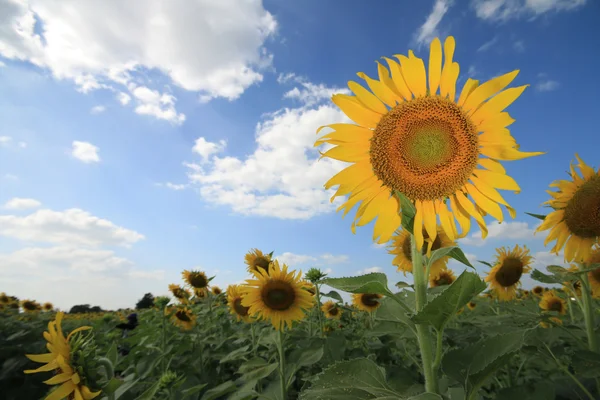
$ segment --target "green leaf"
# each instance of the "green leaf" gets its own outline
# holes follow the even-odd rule
[[[232,381],[227,381],[205,392],[201,399],[202,400],[215,400],[220,398],[225,395],[234,391],[237,389],[236,384]]]
[[[299,399],[304,400],[316,400],[320,399],[337,400],[397,399],[403,398],[387,384],[386,379],[385,370],[370,360],[365,358],[348,361],[340,362],[333,365],[311,379],[312,384],[310,388],[300,393]]]
[[[118,358],[118,355],[116,342],[113,342],[107,352],[106,357],[112,364],[114,366],[116,366]]]
[[[493,265],[490,263],[485,261],[479,260],[477,260],[477,262],[481,263],[491,268],[493,268]]]
[[[600,263],[596,263],[592,264],[586,265],[586,268],[580,270],[574,271],[568,271],[569,274],[579,275],[586,274],[600,268]]]
[[[586,350],[578,350],[573,356],[572,361],[572,365],[575,370],[577,376],[588,378],[596,378],[600,377],[600,358],[597,353]]]
[[[323,283],[336,289],[351,293],[369,293],[380,294],[388,296],[392,295],[388,288],[388,284],[386,275],[382,273],[370,273],[370,274],[354,277],[332,278],[327,278],[322,281]]]
[[[462,250],[458,247],[454,247],[447,255],[463,264],[472,268],[475,269],[475,267],[470,263],[465,255]]]
[[[400,202],[401,212],[401,221],[403,228],[413,234],[414,219],[416,214],[416,209],[413,203],[403,194],[395,189],[394,193],[398,198]]]
[[[530,275],[532,279],[542,283],[551,284],[561,284],[563,283],[565,279],[560,278],[556,277],[553,275],[547,275],[536,269],[534,269],[531,273]]]
[[[391,297],[388,297],[381,300],[381,304],[377,311],[375,315],[375,320],[383,322],[391,322],[408,326],[412,329],[415,329],[414,324],[405,310]],[[400,295],[396,294],[395,297],[400,299]]]
[[[544,215],[531,213],[525,212],[525,214],[529,215],[535,218],[542,220],[542,221],[545,220],[546,216]]]
[[[548,265],[546,269],[550,272],[554,273],[555,274],[567,274],[569,271],[565,268],[560,266],[554,265]]]
[[[395,286],[400,289],[408,287],[412,287],[413,286],[405,282],[401,281],[400,281],[396,283]]]
[[[245,359],[245,355],[249,353],[250,344],[245,346],[241,347],[234,350],[225,356],[221,358],[220,362],[221,364],[227,362],[229,362],[241,359]]]
[[[440,395],[432,393],[423,393],[416,396],[412,396],[406,400],[443,400],[443,399]]]
[[[540,400],[554,399],[556,396],[555,390],[553,385],[549,385],[544,382],[538,382],[532,385],[525,385],[517,386],[501,389],[495,399],[496,400],[512,400],[517,399]]]
[[[182,390],[181,392],[184,398],[189,397],[195,395],[201,391],[208,384],[202,383],[204,384],[199,384],[189,388]]]
[[[242,376],[243,380],[247,382],[255,380],[258,380],[266,378],[272,374],[278,367],[279,363],[276,362],[272,364],[267,364],[265,361],[265,364],[259,367],[257,367],[249,371]]]
[[[327,293],[321,293],[321,296],[329,297],[334,299],[338,301],[343,303],[343,299],[339,293],[335,291],[331,291]]]
[[[160,388],[160,380],[157,380],[156,382],[140,395],[139,396],[134,399],[136,400],[152,400]]]
[[[430,324],[437,330],[442,329],[451,317],[452,318],[458,310],[464,306],[475,296],[486,289],[487,285],[474,273],[465,271],[449,286],[439,295],[427,303],[423,309],[411,318],[414,323],[421,324]]]

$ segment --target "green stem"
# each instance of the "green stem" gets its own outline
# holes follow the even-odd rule
[[[544,343],[544,345],[548,351],[551,356],[554,360],[559,368],[568,375],[583,392],[592,400],[594,400],[594,397],[576,377],[572,374],[570,372],[567,367],[564,366],[555,356],[548,346]]]
[[[568,294],[568,303],[567,301],[568,309],[570,317],[571,324],[574,324],[574,315],[573,313],[571,296],[572,295]]]
[[[438,393],[438,386],[433,367],[433,361],[429,327],[423,324],[417,324],[416,327],[418,341],[420,349],[424,375],[425,375],[425,387],[427,392]],[[422,252],[418,250],[415,237],[411,233],[411,252],[413,268],[414,285],[416,309],[417,313],[425,306],[427,299],[427,278],[423,266]]]
[[[162,321],[161,343],[161,350],[162,354],[161,361],[161,367],[163,375],[166,371],[166,361],[165,356],[166,356],[165,352],[166,348],[166,318],[167,318],[165,314],[167,309],[166,305],[163,310]]]
[[[582,297],[584,316],[585,323],[586,327],[586,331],[588,339],[588,344],[590,351],[598,352],[598,344],[596,336],[594,331],[595,323],[594,313],[591,295],[591,291],[589,281],[587,274],[583,274],[581,281],[582,283]]]
[[[321,306],[320,293],[320,288],[318,283],[315,283],[316,293],[316,298],[317,302],[316,306],[318,318],[320,333],[320,337],[324,337],[323,327],[322,314],[320,307]]]
[[[436,351],[434,363],[433,365],[434,373],[438,373],[437,372],[440,366],[442,357],[442,345],[444,328],[439,329],[441,330],[436,331]]]
[[[278,347],[280,359],[279,362],[279,368],[280,378],[281,392],[282,400],[287,400],[287,386],[285,380],[285,363],[284,340],[284,334],[283,330],[279,330],[279,338]]]

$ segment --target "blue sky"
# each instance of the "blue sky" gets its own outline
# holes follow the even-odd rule
[[[321,185],[344,165],[321,159],[312,147],[318,126],[344,120],[329,100],[332,93],[343,91],[359,70],[376,77],[376,59],[413,50],[426,60],[431,37],[453,35],[458,43],[454,58],[461,65],[460,85],[469,77],[484,80],[517,69],[522,70],[513,85],[531,85],[508,110],[516,121],[510,129],[524,151],[546,151],[547,155],[504,164],[522,188],[522,194],[502,193],[518,212],[516,220],[490,228],[490,240],[477,240],[478,229],[460,244],[472,259],[491,260],[495,247],[526,243],[537,258],[537,268],[562,262],[543,247],[544,234],[532,235],[537,222],[523,212],[541,212],[549,182],[563,178],[575,153],[596,167],[600,136],[594,130],[600,84],[595,78],[600,55],[590,44],[599,34],[600,4],[583,0],[523,1],[519,0],[383,2],[307,1],[249,1],[232,5],[234,1],[147,2],[147,8],[124,11],[117,1],[107,1],[99,8],[73,1],[0,1],[0,60],[0,290],[21,297],[53,302],[63,309],[82,302],[113,308],[132,306],[144,293],[165,294],[168,283],[179,282],[181,270],[195,268],[217,275],[215,282],[223,286],[246,279],[243,256],[251,247],[271,251],[295,268],[321,267],[334,276],[354,275],[368,269],[386,272],[391,282],[406,279],[391,266],[392,255],[371,243],[372,225],[350,232],[352,213],[343,220]],[[457,273],[464,268],[451,262]]]

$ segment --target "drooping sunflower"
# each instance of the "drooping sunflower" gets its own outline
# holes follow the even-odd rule
[[[245,262],[247,265],[247,271],[250,273],[261,270],[268,272],[269,266],[272,262],[272,258],[270,254],[264,254],[261,250],[255,249],[251,249],[245,256]]]
[[[407,272],[412,273],[412,261],[410,232],[401,229],[392,237],[392,241],[388,248],[389,254],[396,255],[391,263],[397,267],[398,272],[403,272],[405,276]],[[423,237],[428,246],[421,249],[424,256],[428,250],[433,251],[442,248],[457,245],[454,241],[450,240],[441,227],[437,227],[437,234],[434,240],[430,240],[428,232],[423,228]],[[449,257],[447,256],[441,258],[432,264],[430,271],[430,275],[435,275],[447,265]]]
[[[186,306],[176,306],[172,311],[172,320],[173,324],[185,330],[191,330],[194,326],[196,321],[196,317],[193,313],[191,309]]]
[[[477,304],[478,303],[476,303],[472,301],[468,303],[467,306],[470,310],[474,310],[476,308]]]
[[[208,288],[209,284],[209,279],[203,271],[192,270],[192,271],[185,270],[181,273],[185,282],[195,289],[204,289]]]
[[[261,268],[253,271],[254,279],[246,280],[246,285],[242,288],[243,293],[242,305],[249,308],[249,315],[265,320],[270,320],[271,324],[278,330],[282,330],[286,324],[290,329],[294,321],[302,320],[305,316],[304,310],[308,310],[313,307],[314,299],[305,288],[305,283],[301,280],[302,272],[288,271],[288,267],[284,264],[280,267],[279,262],[275,260],[268,266],[268,271]]]
[[[536,286],[532,289],[532,293],[536,296],[541,297],[541,296],[544,292],[544,288],[540,286]]]
[[[43,335],[47,342],[47,347],[50,352],[43,354],[26,354],[26,357],[35,362],[45,364],[34,370],[24,370],[25,374],[54,371],[55,375],[48,380],[43,382],[49,385],[61,385],[44,400],[60,400],[65,398],[81,400],[90,400],[100,395],[101,391],[94,392],[87,386],[83,384],[84,377],[80,373],[85,372],[81,366],[76,364],[71,352],[71,344],[75,334],[82,331],[92,329],[88,326],[80,327],[74,330],[65,338],[61,327],[64,312],[57,312],[55,320],[48,322],[48,330]]]
[[[47,302],[43,304],[42,309],[47,312],[50,311],[52,311],[54,308],[53,304],[49,302]]]
[[[177,299],[184,304],[188,302],[191,295],[191,293],[187,290],[179,285],[175,284],[169,284],[169,290],[173,295]]]
[[[383,296],[379,294],[365,293],[358,293],[352,295],[352,304],[357,308],[364,311],[368,312],[372,312],[376,310],[381,305],[380,300]]]
[[[517,245],[511,250],[505,247],[496,249],[497,255],[495,265],[489,272],[485,281],[490,283],[490,287],[493,291],[495,296],[500,300],[504,301],[508,301],[516,298],[517,289],[520,284],[520,280],[523,274],[529,272],[531,268],[532,258],[529,254],[529,249],[525,246],[521,247]]]
[[[216,296],[220,295],[222,292],[222,290],[217,286],[213,286],[211,289],[212,294],[214,294]]]
[[[547,215],[541,225],[537,228],[536,232],[551,229],[543,244],[547,245],[550,241],[557,240],[551,251],[557,254],[564,246],[564,259],[568,262],[574,261],[583,262],[589,258],[594,244],[600,244],[600,168],[597,172],[591,167],[585,164],[576,153],[577,164],[582,176],[576,172],[572,163],[570,167],[571,180],[562,180],[556,181],[549,186],[558,188],[557,192],[548,192],[553,198],[545,203],[549,205],[555,210]]]
[[[452,270],[445,267],[434,275],[431,275],[430,280],[430,286],[433,287],[452,284],[456,278]]]
[[[321,309],[325,315],[327,319],[340,319],[342,314],[342,311],[334,301],[330,300],[329,300],[322,305]]]
[[[567,308],[566,301],[557,295],[553,289],[544,293],[541,300],[539,304],[540,308],[546,311],[553,311],[557,312],[563,316],[566,312]]]
[[[25,312],[30,313],[40,311],[42,307],[39,303],[33,300],[23,300],[19,303]]]
[[[483,216],[486,212],[501,222],[504,218],[499,204],[505,205],[513,219],[516,213],[495,189],[520,191],[519,186],[505,171],[498,160],[515,160],[542,154],[521,152],[507,127],[514,121],[504,109],[520,96],[527,85],[504,90],[518,74],[518,69],[479,85],[478,80],[468,79],[457,99],[455,90],[460,66],[453,60],[455,41],[453,37],[445,39],[443,55],[441,41],[437,38],[431,41],[428,78],[423,60],[409,51],[408,56],[396,55],[400,63],[386,57],[389,69],[378,63],[378,81],[359,72],[372,92],[352,80],[348,86],[355,96],[335,94],[331,100],[357,125],[340,123],[325,126],[333,130],[319,139],[314,145],[326,143],[335,146],[321,155],[353,164],[331,178],[325,185],[326,190],[338,184],[335,196],[349,195],[347,201],[337,209],[347,213],[360,202],[352,227],[368,224],[376,217],[373,239],[381,243],[389,241],[394,231],[400,226],[399,201],[393,191],[402,192],[416,207],[415,236],[419,250],[425,241],[420,228],[424,225],[431,239],[436,239],[436,222],[438,215],[444,231],[452,241],[469,233],[471,217],[475,218],[485,239],[488,231]],[[458,234],[455,219],[459,222],[462,232]]]
[[[242,306],[243,291],[239,285],[229,285],[227,289],[227,297],[228,305],[230,309],[230,313],[236,317],[238,321],[251,322],[251,318],[249,316],[249,307]]]

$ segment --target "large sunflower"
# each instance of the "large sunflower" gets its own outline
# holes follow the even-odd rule
[[[327,319],[340,319],[342,314],[342,311],[334,301],[330,300],[329,300],[322,305],[321,309],[325,315]]]
[[[185,307],[175,307],[173,311],[172,320],[175,325],[180,327],[185,330],[191,330],[195,324],[196,318],[195,316],[189,308],[184,306]]]
[[[554,198],[544,203],[551,206],[555,210],[547,215],[536,231],[537,232],[551,229],[545,240],[545,245],[554,240],[557,240],[552,250],[556,254],[564,247],[564,257],[567,262],[575,261],[580,262],[586,261],[590,256],[593,246],[600,243],[600,168],[597,172],[591,167],[587,165],[576,155],[578,162],[577,166],[581,172],[582,177],[576,172],[572,163],[570,167],[571,180],[561,180],[554,182],[549,186],[558,188],[558,192],[547,192]]]
[[[268,272],[269,266],[272,262],[272,258],[270,254],[264,254],[261,250],[255,249],[251,249],[245,256],[245,262],[247,265],[247,269],[249,273],[262,270]]]
[[[229,285],[227,289],[227,299],[229,308],[232,315],[236,316],[238,321],[251,322],[249,315],[249,308],[242,305],[243,292],[239,285]]]
[[[543,153],[522,153],[507,127],[514,121],[504,109],[520,96],[527,85],[504,90],[518,74],[518,70],[495,78],[480,85],[477,80],[468,79],[457,99],[455,90],[460,67],[453,59],[455,40],[449,36],[444,43],[444,63],[442,67],[442,44],[437,38],[431,42],[428,78],[424,62],[409,50],[408,56],[396,55],[400,63],[385,57],[390,70],[378,63],[379,80],[371,79],[363,73],[357,74],[365,80],[372,93],[357,83],[349,81],[349,88],[356,96],[334,95],[332,101],[357,125],[340,123],[326,126],[333,129],[314,144],[328,143],[334,146],[321,156],[355,164],[334,175],[325,185],[326,190],[338,184],[335,196],[349,195],[347,201],[337,209],[347,213],[360,202],[352,227],[368,224],[376,217],[373,239],[381,243],[389,241],[394,231],[400,226],[399,201],[393,192],[397,190],[414,202],[416,209],[414,228],[418,249],[422,247],[424,240],[421,228],[424,224],[431,239],[435,241],[437,216],[449,239],[463,237],[470,231],[470,217],[475,218],[485,239],[488,231],[483,216],[487,213],[500,221],[504,218],[499,204],[505,205],[513,219],[516,213],[495,189],[521,191],[516,182],[508,175],[498,160],[517,160]],[[455,218],[460,225],[461,233],[456,229]]]
[[[529,272],[531,268],[532,258],[529,254],[529,250],[525,245],[522,249],[518,244],[512,251],[504,247],[496,249],[497,255],[495,266],[489,272],[485,281],[490,283],[490,287],[494,292],[495,296],[500,300],[504,301],[508,301],[516,298],[517,289],[520,284],[520,279],[524,273]]]
[[[567,308],[566,301],[557,295],[553,289],[544,293],[541,300],[539,304],[540,308],[546,311],[553,311],[557,312],[563,316],[566,312]]]
[[[373,312],[381,305],[380,300],[383,296],[379,294],[365,293],[358,293],[352,295],[352,302],[355,307],[361,310],[368,312]]]
[[[195,270],[191,271],[185,270],[182,273],[183,278],[192,288],[197,289],[204,289],[208,288],[209,284],[209,280],[204,272]]]
[[[436,287],[444,285],[449,285],[453,283],[456,279],[455,275],[454,275],[453,271],[447,268],[440,269],[435,275],[432,274],[429,281],[431,287]]]
[[[66,398],[80,400],[90,400],[100,395],[101,391],[92,392],[89,387],[84,384],[85,377],[81,375],[83,368],[75,364],[71,353],[71,345],[72,339],[76,333],[85,330],[92,329],[88,326],[80,327],[74,330],[65,338],[61,325],[64,314],[63,312],[57,312],[55,320],[48,322],[48,331],[43,333],[43,335],[47,342],[47,347],[50,352],[45,354],[35,354],[37,355],[26,354],[26,357],[35,362],[45,364],[34,370],[24,370],[25,374],[54,371],[55,375],[44,383],[51,385],[60,385],[57,389],[53,391],[44,400],[60,400]]]
[[[285,263],[281,268],[278,261],[274,260],[268,267],[268,271],[261,268],[253,271],[254,279],[247,280],[243,289],[244,295],[242,301],[242,305],[249,308],[249,314],[265,320],[269,320],[277,330],[281,330],[286,325],[291,328],[293,321],[302,320],[305,316],[304,311],[313,308],[314,298],[305,288],[305,283],[301,280],[302,273],[293,271],[288,272]]]
[[[402,272],[406,275],[407,272],[412,273],[412,264],[411,243],[410,234],[407,230],[401,229],[392,237],[392,243],[388,246],[389,254],[396,255],[391,263],[397,267],[398,272]],[[433,240],[430,239],[426,229],[423,229],[423,237],[428,246],[421,249],[424,256],[428,251],[433,251],[445,247],[456,246],[455,242],[449,239],[442,229],[438,226],[437,234]],[[449,257],[445,256],[433,263],[430,270],[430,275],[435,275],[441,270],[446,267]]]

